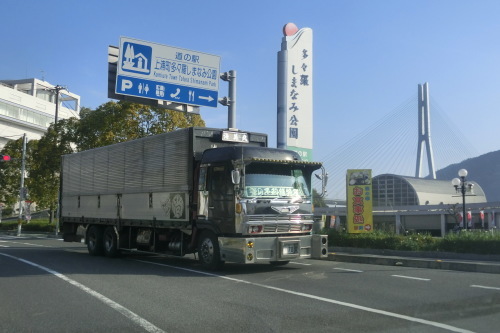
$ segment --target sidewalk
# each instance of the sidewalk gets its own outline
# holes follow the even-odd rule
[[[351,248],[343,247],[330,247],[329,250],[328,260],[334,261],[381,265],[402,266],[420,268],[440,269],[460,271],[500,274],[500,255],[488,255],[466,254],[443,252],[422,252],[400,251]]]

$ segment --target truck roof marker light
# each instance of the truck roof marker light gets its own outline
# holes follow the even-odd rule
[[[235,131],[223,131],[222,134],[222,141],[234,142],[243,143],[249,143],[249,137],[248,133],[244,133]]]
[[[276,163],[294,164],[309,165],[317,165],[321,166],[322,164],[321,162],[317,162],[298,160],[281,160],[275,159],[261,158],[253,157],[255,158],[251,158],[251,161],[259,162]]]

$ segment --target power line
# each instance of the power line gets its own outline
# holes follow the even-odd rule
[[[348,169],[372,169],[373,176],[389,173],[407,176],[414,176],[417,156],[418,132],[417,93],[378,121],[339,147],[329,152],[322,152],[326,154],[321,159],[329,175],[328,192],[327,196],[331,199],[345,199],[345,174]],[[478,153],[465,138],[458,127],[452,124],[441,107],[431,98],[431,131],[434,156],[437,170],[446,166],[474,156]],[[314,187],[319,188],[319,181],[314,180]],[[430,172],[424,168],[423,171]]]

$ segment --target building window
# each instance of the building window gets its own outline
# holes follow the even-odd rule
[[[48,116],[26,109],[6,103],[0,102],[0,115],[2,115],[36,125],[41,126],[46,128],[49,127],[50,123],[54,121],[53,117]]]

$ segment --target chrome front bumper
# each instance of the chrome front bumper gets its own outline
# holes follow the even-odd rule
[[[312,245],[312,235],[304,235],[300,236],[274,237],[235,238],[231,237],[219,237],[219,243],[221,255],[221,260],[230,262],[250,264],[261,263],[268,263],[274,261],[288,261],[292,259],[306,258],[310,258],[313,252]]]

